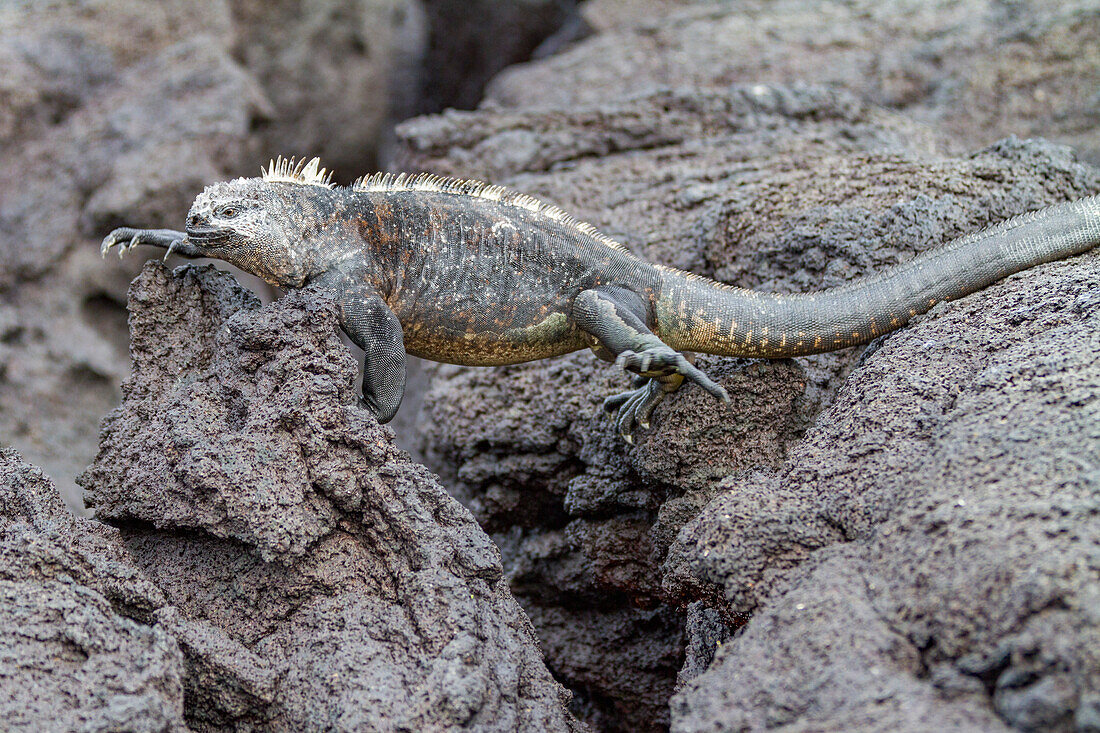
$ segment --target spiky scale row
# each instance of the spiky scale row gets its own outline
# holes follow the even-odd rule
[[[448,194],[480,198],[519,208],[538,214],[589,237],[604,245],[623,252],[630,252],[622,244],[602,233],[594,226],[571,215],[560,208],[529,195],[496,184],[429,173],[400,173],[378,172],[357,178],[350,188],[357,191],[390,193],[406,191]],[[295,157],[277,156],[262,173],[262,180],[267,181],[319,186],[332,189],[337,187],[332,180],[332,172],[322,168],[318,157],[296,161]]]
[[[296,162],[295,157],[285,158],[279,155],[275,160],[271,160],[268,169],[262,169],[262,181],[283,182],[334,188],[336,184],[332,183],[332,172],[320,167],[320,158],[314,157],[308,161],[304,158]]]
[[[575,229],[603,244],[619,251],[629,252],[622,244],[600,232],[596,227],[569,214],[560,208],[531,196],[500,185],[427,173],[410,174],[406,173],[376,173],[357,179],[351,186],[356,191],[393,193],[405,191],[449,194],[480,198],[523,209],[543,216],[565,227]]]

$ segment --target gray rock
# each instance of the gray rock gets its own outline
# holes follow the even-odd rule
[[[1093,40],[1100,34],[1100,14],[1094,2],[1054,0],[956,2],[941,0],[915,5],[877,0],[784,0],[762,4],[753,0],[678,2],[667,0],[637,0],[624,5],[618,1],[597,3],[586,13],[601,32],[552,57],[507,69],[489,85],[486,104],[510,107],[566,109],[668,86],[719,88],[732,84],[805,82],[840,86],[875,104],[893,108],[952,135],[970,150],[1010,134],[1046,137],[1075,147],[1092,163],[1100,162],[1100,96],[1100,52]]]
[[[677,691],[705,671],[713,661],[718,649],[731,637],[731,630],[718,610],[709,608],[699,600],[688,605],[685,626],[686,643],[683,666],[677,674]]]
[[[335,304],[316,293],[294,292],[264,308],[228,275],[207,267],[169,270],[150,262],[130,289],[133,373],[123,387],[124,403],[104,421],[100,454],[80,480],[98,517],[116,523],[135,561],[176,608],[158,611],[157,618],[178,637],[187,659],[188,720],[200,727],[261,726],[279,731],[322,728],[401,730],[573,730],[577,725],[565,708],[567,693],[546,671],[530,623],[507,589],[498,551],[464,508],[392,444],[392,434],[356,405],[357,365],[337,336]]]
[[[653,427],[631,448],[620,443],[598,402],[627,382],[587,354],[496,370],[438,367],[421,416],[424,454],[456,496],[462,499],[500,544],[514,592],[531,610],[553,670],[590,700],[589,719],[612,729],[650,725],[662,716],[653,691],[673,688],[675,675],[630,692],[617,683],[632,673],[631,653],[614,641],[618,615],[637,604],[679,606],[702,601],[739,626],[776,583],[821,548],[847,538],[845,525],[812,511],[807,497],[772,481],[861,355],[853,351],[774,363],[702,357],[699,363],[735,396],[732,413],[698,390],[685,389],[657,409]],[[419,119],[401,126],[407,164],[453,174],[472,166],[473,173],[540,195],[599,225],[647,258],[719,277],[733,284],[770,290],[801,291],[843,283],[1005,217],[1098,189],[1098,174],[1056,145],[1010,139],[968,156],[948,157],[937,140],[899,117],[875,110],[842,92],[803,86],[750,86],[717,91],[664,91],[573,109],[486,109]],[[576,666],[562,624],[538,625],[553,610],[570,615],[612,646],[600,665]],[[709,504],[711,536],[687,547],[676,534]],[[684,636],[665,625],[652,630],[671,658],[683,653]],[[719,581],[724,561],[738,565],[746,581],[730,586]],[[684,675],[698,674],[709,646],[700,645]]]
[[[235,17],[233,49],[242,64],[261,85],[271,107],[253,132],[265,155],[319,155],[349,181],[375,168],[377,151],[393,120],[413,113],[427,42],[427,26],[419,0],[323,0],[305,4],[296,1],[228,0]]]
[[[933,312],[889,338],[853,372],[831,408],[821,415],[780,471],[747,487],[734,482],[679,533],[665,570],[716,584],[729,613],[753,614],[741,634],[720,649],[714,663],[673,699],[673,730],[699,731],[761,726],[859,730],[1004,729],[1069,731],[1090,715],[1088,697],[1100,681],[1100,629],[1097,543],[1100,539],[1100,430],[1100,371],[1092,355],[1100,343],[1100,254],[1093,253],[1030,270]]]
[[[264,103],[258,88],[220,46],[218,14],[191,8],[209,20],[208,34],[180,43],[161,24],[187,25],[165,4],[150,12],[148,3],[119,4],[102,13],[83,13],[71,6],[47,8],[44,4],[8,4],[0,30],[0,54],[12,59],[20,93],[30,96],[16,108],[9,135],[0,139],[9,174],[0,190],[0,289],[5,293],[0,310],[0,433],[51,476],[71,506],[82,506],[73,478],[95,454],[99,418],[119,400],[118,385],[129,371],[124,290],[137,267],[99,261],[94,243],[106,230],[124,220],[175,226],[198,188],[255,155],[246,140],[252,115]],[[132,45],[133,35],[145,39],[143,56]],[[73,49],[81,49],[70,69]]]
[[[418,16],[415,0],[331,0],[306,4],[217,0],[148,2],[113,0],[106,2],[3,3],[0,13],[0,151],[6,163],[0,203],[0,435],[53,477],[71,507],[83,506],[73,478],[95,455],[99,418],[119,402],[118,386],[129,370],[124,292],[138,265],[100,262],[96,244],[109,229],[124,224],[179,228],[192,199],[207,183],[257,172],[266,155],[323,153],[352,176],[371,164],[391,111],[389,100],[395,76],[415,76],[424,46],[413,26]]]
[[[577,11],[577,0],[422,0],[430,35],[424,61],[423,91],[419,112],[437,112],[447,108],[472,109],[481,101],[485,86],[493,76],[510,65],[530,59],[536,51],[547,52],[545,44],[548,40],[556,49],[567,40],[573,40],[586,30]]]
[[[75,518],[67,511],[55,487],[40,472],[9,449],[0,449],[0,711],[6,731],[70,730],[101,731],[183,731],[183,660],[179,647],[163,626],[152,624],[148,613],[163,602],[163,595],[132,565],[116,531],[93,521]]]

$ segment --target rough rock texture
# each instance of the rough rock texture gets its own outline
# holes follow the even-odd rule
[[[132,564],[116,530],[90,520],[73,518],[48,478],[9,449],[0,449],[0,716],[7,731],[75,730],[92,731],[183,731],[183,657],[175,641],[162,625],[150,625],[150,612],[165,601],[162,595]]]
[[[553,57],[507,69],[487,89],[487,103],[515,107],[565,108],[665,86],[720,87],[735,83],[820,83],[841,86],[876,104],[899,109],[956,137],[969,150],[1008,135],[1039,135],[1074,146],[1089,160],[1100,164],[1100,9],[1092,0],[1027,0],[1023,2],[938,0],[916,4],[900,0],[782,0],[775,2],[743,0],[684,3],[667,0],[597,0],[584,12],[602,32]]]
[[[870,350],[773,363],[701,358],[701,364],[737,396],[731,413],[689,387],[667,402],[634,448],[623,447],[596,406],[626,380],[585,354],[502,370],[437,369],[424,417],[424,454],[500,545],[503,560],[467,514],[392,448],[391,437],[352,406],[355,367],[335,338],[331,306],[298,295],[266,310],[218,275],[150,267],[134,289],[136,370],[123,410],[109,419],[102,456],[85,476],[99,511],[120,529],[67,517],[42,475],[5,452],[0,458],[0,713],[8,726],[149,730],[356,727],[559,729],[574,726],[504,579],[529,610],[552,672],[574,690],[573,711],[602,730],[781,728],[787,730],[1100,730],[1096,386],[1096,254],[1030,272],[936,312]],[[1098,12],[1094,2],[962,2],[591,0],[535,56],[591,31],[593,35],[559,55],[504,72],[479,112],[423,118],[402,128],[403,166],[509,183],[589,219],[649,258],[750,287],[796,291],[837,284],[1014,213],[1100,189],[1100,177],[1054,145],[999,137],[1035,134],[1076,145],[1086,160],[1100,161]],[[100,263],[94,243],[118,223],[175,227],[204,183],[254,171],[267,153],[321,153],[349,179],[373,163],[384,122],[427,83],[437,102],[470,104],[488,72],[524,54],[571,9],[569,0],[423,0],[378,0],[142,2],[138,0],[49,0],[0,6],[0,150],[6,163],[0,208],[0,434],[48,471],[69,500],[129,366],[123,290],[139,261]],[[438,41],[420,77],[426,27]]]
[[[195,194],[208,183],[242,174],[254,175],[266,153],[331,153],[334,160],[368,164],[388,113],[388,79],[423,49],[405,38],[398,11],[413,0],[331,0],[307,4],[214,0],[147,3],[136,0],[50,2],[2,3],[0,15],[0,150],[6,165],[0,205],[0,434],[53,477],[71,506],[81,505],[73,479],[94,455],[100,417],[119,401],[118,385],[128,372],[125,290],[138,265],[100,262],[95,244],[110,228],[124,223],[178,228]],[[350,55],[341,52],[359,44],[370,48]]]
[[[439,367],[422,416],[427,460],[500,543],[515,594],[526,604],[546,649],[549,666],[576,691],[586,718],[607,729],[661,728],[686,644],[705,658],[725,632],[719,627],[685,632],[680,606],[700,600],[721,608],[727,623],[741,623],[754,606],[730,604],[716,584],[685,560],[665,561],[679,530],[716,497],[749,490],[757,521],[788,527],[784,542],[754,548],[769,567],[741,593],[766,592],[780,570],[796,566],[819,547],[847,538],[839,524],[822,518],[796,525],[803,506],[761,485],[784,464],[819,411],[829,404],[860,351],[777,362],[701,358],[700,364],[735,397],[731,412],[698,390],[686,388],[656,410],[653,430],[640,435],[635,448],[623,445],[597,406],[627,380],[585,353],[545,362],[491,370]],[[1100,189],[1100,177],[1063,147],[1010,139],[966,157],[944,157],[936,139],[902,119],[869,108],[845,93],[815,87],[754,85],[718,91],[665,91],[569,110],[486,110],[424,118],[400,126],[408,167],[485,176],[550,199],[600,226],[648,258],[761,289],[796,291],[840,284],[1002,218]],[[637,645],[664,645],[652,664],[639,676]],[[578,651],[595,647],[603,654],[598,664],[578,664]],[[702,671],[693,655],[682,679]],[[623,643],[626,618],[634,627],[632,644]],[[587,628],[585,644],[576,642],[576,628]],[[622,679],[645,680],[628,689]]]
[[[355,404],[356,364],[338,338],[334,303],[313,293],[298,291],[264,308],[229,276],[209,268],[182,268],[174,273],[150,262],[130,289],[133,373],[123,387],[124,402],[104,423],[100,454],[80,480],[98,517],[117,524],[136,562],[172,604],[156,616],[179,640],[187,659],[188,721],[200,729],[259,726],[269,729],[498,730],[569,730],[578,727],[564,707],[568,695],[545,669],[530,623],[507,589],[498,551],[462,506],[447,495],[430,474],[392,446],[392,435]]]
[[[781,470],[759,482],[732,482],[679,536],[666,564],[668,576],[717,585],[718,595],[734,614],[756,611],[743,633],[725,645],[708,671],[692,680],[673,702],[673,728],[684,732],[770,727],[786,730],[1094,730],[1100,713],[1100,369],[1100,252],[1091,254],[1028,271],[934,312],[892,336],[853,373],[830,410],[823,414]],[[826,544],[794,570],[792,560]]]

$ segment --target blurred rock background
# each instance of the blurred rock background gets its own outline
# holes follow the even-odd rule
[[[192,198],[206,183],[256,172],[273,155],[320,155],[343,183],[376,168],[423,170],[508,184],[559,204],[652,259],[747,287],[792,291],[835,285],[1019,212],[1100,189],[1100,4],[1092,0],[938,0],[922,3],[857,0],[368,0],[144,2],[9,2],[0,6],[0,252],[0,439],[52,478],[73,510],[83,510],[75,478],[96,456],[101,418],[117,405],[130,365],[125,292],[143,257],[100,261],[97,241],[117,224],[179,228]],[[396,430],[398,443],[424,461],[495,539],[512,590],[530,617],[552,673],[574,693],[573,712],[598,730],[719,730],[733,728],[1100,730],[1099,604],[1100,437],[1096,433],[1096,256],[1033,270],[933,314],[876,347],[783,362],[701,361],[736,397],[732,415],[687,389],[659,409],[654,428],[631,449],[620,444],[597,405],[626,378],[586,355],[493,370],[418,365]],[[154,667],[179,677],[159,646]]]

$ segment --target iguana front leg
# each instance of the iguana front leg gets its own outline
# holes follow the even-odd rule
[[[724,402],[729,402],[728,394],[722,387],[711,380],[682,354],[663,343],[645,324],[645,306],[641,298],[633,291],[609,287],[582,291],[574,301],[573,316],[578,325],[590,338],[593,351],[601,358],[610,360],[641,377],[634,390],[610,397],[603,404],[609,412],[617,412],[616,425],[623,438],[632,444],[635,425],[648,429],[651,412],[665,395],[678,389],[685,380],[693,381]]]
[[[340,325],[354,343],[364,350],[365,356],[362,385],[363,401],[380,423],[389,422],[397,412],[402,400],[406,378],[406,354],[401,323],[376,291],[352,278],[337,275],[326,278],[321,284],[332,292],[339,308]]]
[[[175,253],[185,257],[201,257],[205,256],[197,247],[187,240],[187,233],[178,231],[165,229],[139,229],[124,227],[114,230],[104,238],[101,247],[101,254],[104,258],[112,247],[118,246],[118,254],[120,258],[131,249],[139,245],[150,245],[166,249],[165,260],[169,254]]]

